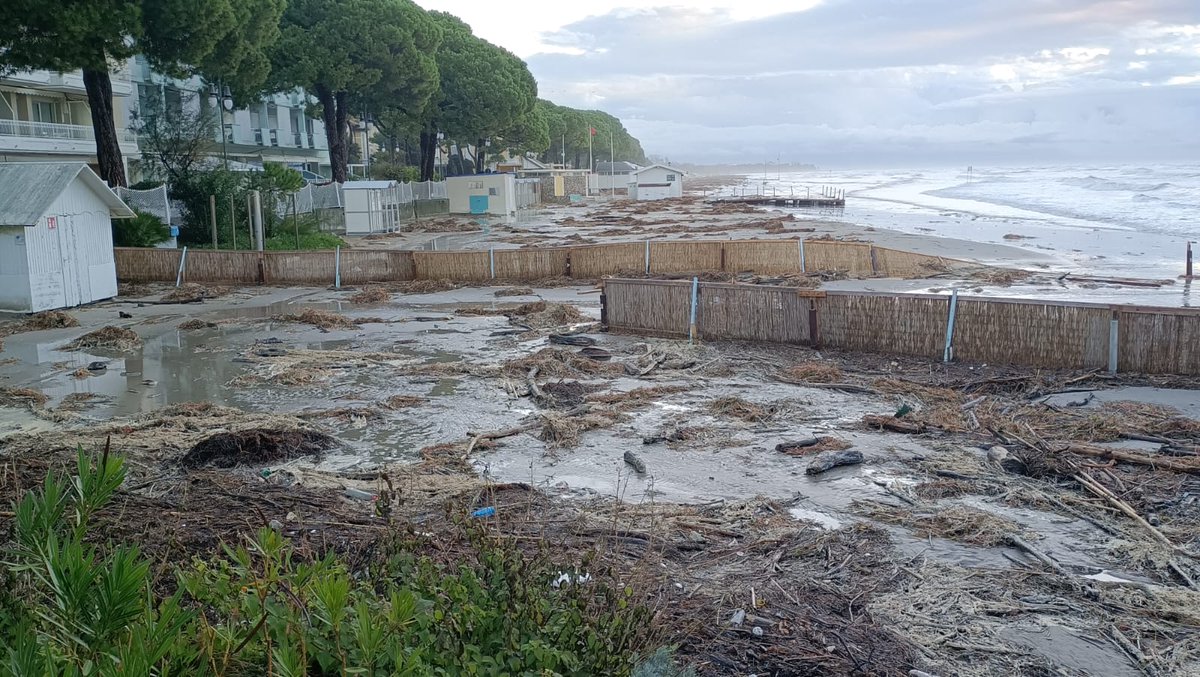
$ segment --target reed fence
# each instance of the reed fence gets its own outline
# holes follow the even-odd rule
[[[664,240],[561,247],[434,252],[424,251],[343,249],[339,251],[267,252],[188,250],[182,277],[188,281],[235,284],[267,284],[332,285],[339,272],[343,284],[424,279],[478,282],[490,280],[525,281],[568,276],[583,280],[615,275],[671,275],[744,272],[775,275],[838,271],[852,277],[918,277],[944,268],[951,262],[940,257],[880,248],[864,243],[823,240]],[[118,280],[128,282],[175,281],[180,268],[181,250],[163,249],[117,248],[115,252]]]
[[[1043,368],[1103,369],[1143,373],[1200,374],[1200,309],[1168,308],[941,295],[819,291],[771,286],[667,280],[607,279],[604,287],[602,316],[611,330],[670,337],[694,336],[706,340],[749,340],[980,363],[1009,364]],[[696,326],[690,326],[694,303]]]

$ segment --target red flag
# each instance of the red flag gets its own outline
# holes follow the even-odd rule
[[[591,136],[595,136],[597,133],[597,132],[596,128],[592,127],[589,127]]]

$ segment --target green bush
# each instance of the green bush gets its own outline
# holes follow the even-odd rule
[[[557,585],[564,567],[554,562],[548,548],[531,555],[477,526],[456,525],[466,544],[453,567],[420,556],[421,541],[382,541],[377,562],[368,571],[352,572],[332,555],[318,561],[302,561],[286,538],[267,528],[237,547],[225,546],[224,557],[173,565],[177,593],[157,599],[148,563],[133,546],[96,547],[91,518],[104,509],[125,478],[122,459],[105,454],[94,461],[80,451],[74,478],[50,478],[15,505],[12,542],[6,547],[0,601],[0,673],[41,676],[60,675],[431,675],[630,675],[654,643],[650,609],[635,602],[632,588],[617,589],[601,581],[617,580],[611,571]],[[664,670],[671,662],[661,651],[637,667],[639,675],[684,675]]]
[[[120,247],[152,247],[170,238],[170,228],[158,217],[152,214],[135,210],[135,217],[130,219],[112,219],[114,245]]]
[[[372,179],[381,180],[393,180],[403,182],[414,182],[419,181],[419,169],[416,167],[403,165],[381,160],[373,160],[370,166],[369,174]]]

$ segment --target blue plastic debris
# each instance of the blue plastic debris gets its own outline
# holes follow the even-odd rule
[[[472,512],[472,517],[490,517],[495,515],[496,511],[494,507],[487,507],[478,509]]]

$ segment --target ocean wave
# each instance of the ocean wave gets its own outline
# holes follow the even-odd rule
[[[1162,190],[1173,187],[1173,183],[1165,182],[1154,184],[1127,183],[1090,175],[1086,177],[1074,177],[1066,178],[1059,181],[1063,184],[1094,191],[1147,193]]]

